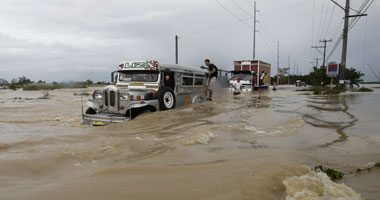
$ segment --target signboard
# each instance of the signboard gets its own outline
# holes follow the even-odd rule
[[[326,77],[330,78],[334,78],[338,77],[339,73],[339,65],[335,63],[329,63],[326,74]]]

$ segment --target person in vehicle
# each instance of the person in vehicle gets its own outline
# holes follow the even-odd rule
[[[172,89],[173,91],[174,89],[174,77],[172,77],[173,74],[168,71],[165,71],[164,74],[164,86],[166,86]]]
[[[252,86],[253,90],[256,86],[257,80],[257,77],[255,73],[253,73]]]
[[[264,85],[266,82],[267,78],[267,74],[265,72],[264,75],[262,82],[264,82],[262,84]]]
[[[241,94],[241,91],[242,87],[240,82],[240,78],[238,78],[237,81],[234,81],[232,87],[234,88],[233,93],[233,95],[237,95]]]
[[[266,72],[262,71],[259,82],[260,86],[262,86],[264,82],[263,81],[265,74],[265,73]]]
[[[215,86],[217,77],[218,75],[218,70],[216,66],[214,64],[210,63],[210,61],[211,60],[207,59],[204,61],[206,66],[208,67],[209,73],[209,97],[206,99],[212,101],[213,90]]]

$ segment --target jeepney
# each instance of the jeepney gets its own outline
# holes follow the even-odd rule
[[[183,66],[172,64],[161,64],[156,61],[131,61],[129,62],[122,62],[119,66],[117,70],[111,73],[111,81],[115,85],[110,85],[101,90],[95,90],[92,95],[92,99],[89,99],[87,103],[88,108],[83,114],[83,119],[85,124],[102,125],[130,120],[142,113],[173,109],[184,105],[205,102],[208,88],[208,71],[204,69]]]

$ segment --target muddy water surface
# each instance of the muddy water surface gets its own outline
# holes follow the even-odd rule
[[[282,87],[277,91],[267,91],[243,94],[235,99],[228,90],[220,90],[213,101],[169,111],[144,114],[129,122],[102,127],[81,126],[81,98],[72,94],[83,90],[59,90],[51,91],[48,99],[38,99],[43,92],[12,91],[0,90],[0,199],[286,199],[380,199],[380,169],[348,175],[336,184],[323,174],[312,172],[311,168],[317,165],[323,165],[348,173],[380,161],[380,126],[379,115],[380,89],[374,89],[375,93],[346,94],[333,97],[325,96],[303,96],[294,91],[294,87]]]

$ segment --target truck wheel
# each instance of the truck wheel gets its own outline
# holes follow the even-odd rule
[[[161,110],[165,110],[174,109],[175,107],[176,101],[174,93],[172,89],[168,87],[163,87],[159,93],[159,105]]]

